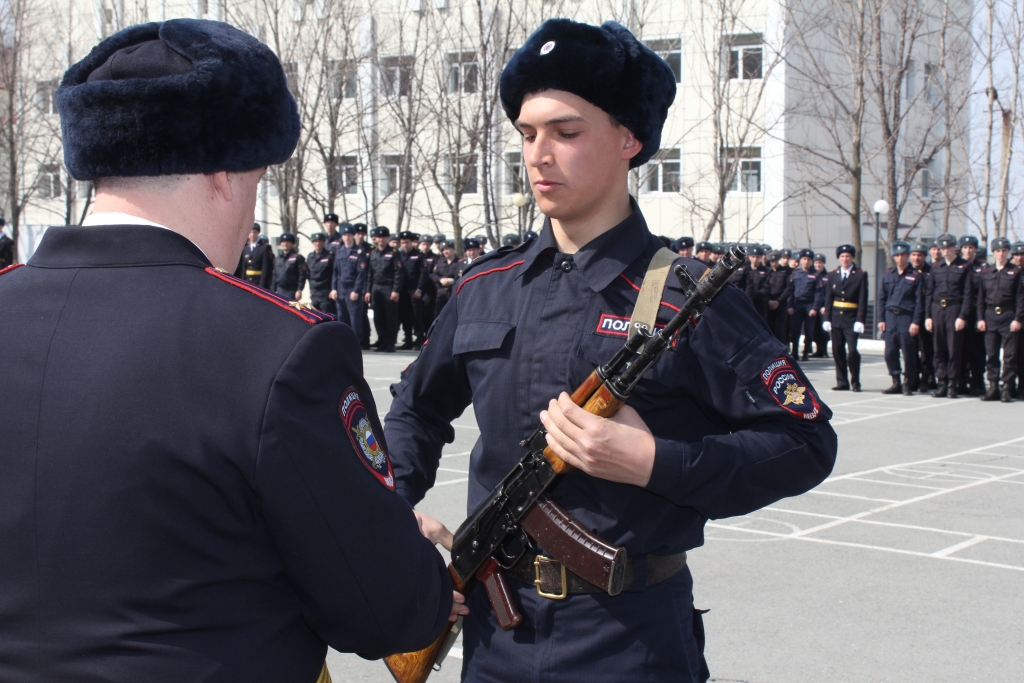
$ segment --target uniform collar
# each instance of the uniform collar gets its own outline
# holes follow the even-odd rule
[[[166,228],[142,225],[54,226],[46,231],[37,249],[29,261],[29,265],[50,268],[105,267],[120,267],[154,265],[189,265],[207,269],[211,264],[201,250],[184,236]]]
[[[589,287],[596,292],[602,291],[613,281],[651,245],[651,240],[656,240],[650,232],[643,216],[634,199],[630,197],[632,212],[626,219],[580,248],[571,258],[580,270]],[[525,262],[517,277],[528,271],[540,255],[549,251],[557,252],[558,248],[549,218],[546,218],[539,238],[530,242],[523,257]]]

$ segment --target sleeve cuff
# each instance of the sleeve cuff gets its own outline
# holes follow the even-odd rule
[[[649,482],[645,489],[675,502],[678,493],[683,467],[690,446],[683,442],[667,440],[655,437],[656,450],[654,463]]]

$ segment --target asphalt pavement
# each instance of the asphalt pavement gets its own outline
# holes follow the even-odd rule
[[[812,360],[801,365],[833,413],[840,449],[833,475],[815,490],[745,516],[708,522],[705,545],[689,553],[696,606],[712,610],[703,617],[707,634],[706,656],[714,681],[738,683],[1024,682],[1024,403],[985,403],[975,398],[935,399],[925,394],[886,396],[879,392],[891,384],[877,342],[865,349],[861,393],[835,392],[832,360]],[[445,449],[436,485],[419,507],[454,530],[465,517],[468,454],[479,433],[471,408],[455,423],[456,441]],[[415,355],[366,353],[364,370],[382,416],[390,404],[389,386]],[[383,663],[331,651],[327,661],[334,682],[391,682]],[[431,682],[444,683],[459,681],[461,651],[457,646]]]

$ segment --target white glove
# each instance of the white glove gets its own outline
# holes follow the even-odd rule
[[[832,327],[831,322],[825,320],[822,324],[823,330],[826,332],[830,332]]]
[[[855,333],[859,334],[863,334],[865,330],[864,324],[860,322],[855,322],[853,328]]]

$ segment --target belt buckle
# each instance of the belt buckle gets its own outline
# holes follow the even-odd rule
[[[545,598],[555,600],[564,600],[568,595],[568,590],[566,570],[565,565],[553,559],[541,555],[537,555],[534,560],[535,580],[534,582],[538,595]],[[540,570],[541,562],[550,563],[558,563],[560,567],[561,588],[560,593],[548,593],[543,591]]]
[[[997,315],[1001,315],[1003,311],[1002,310],[1001,306],[995,306],[993,310]]]
[[[943,308],[947,307],[947,300],[943,299],[944,300],[940,300],[940,306]]]

